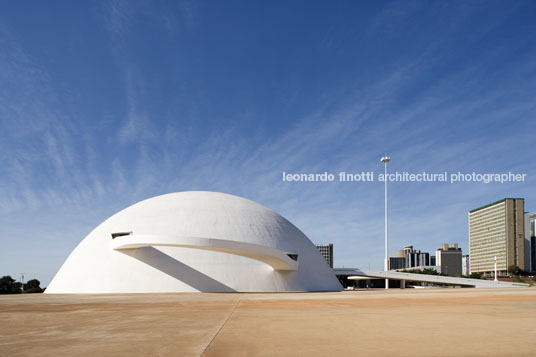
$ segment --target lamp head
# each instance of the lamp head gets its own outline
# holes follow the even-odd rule
[[[391,158],[387,156],[385,156],[381,158],[381,162],[385,163],[390,162]]]

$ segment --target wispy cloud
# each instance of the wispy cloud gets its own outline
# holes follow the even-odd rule
[[[523,46],[528,36],[483,48],[470,56],[465,51],[478,46],[511,16],[510,12],[471,26],[470,22],[480,9],[470,7],[466,13],[456,8],[465,4],[388,4],[364,23],[345,22],[328,26],[316,43],[319,53],[299,55],[317,62],[325,77],[312,72],[276,71],[280,96],[270,118],[234,93],[241,73],[225,76],[229,63],[220,63],[218,58],[198,66],[199,56],[205,56],[206,20],[194,2],[154,3],[111,1],[99,9],[98,16],[109,44],[98,49],[109,56],[114,77],[105,82],[114,89],[101,94],[97,85],[86,92],[91,98],[77,102],[91,108],[93,97],[114,96],[97,115],[75,112],[47,62],[34,56],[7,30],[0,27],[0,165],[0,235],[4,246],[12,236],[27,250],[37,242],[55,258],[46,264],[49,276],[76,244],[99,222],[132,203],[158,194],[188,190],[222,191],[253,199],[284,215],[316,242],[335,242],[335,265],[381,267],[383,252],[383,186],[381,182],[343,183],[283,183],[282,172],[313,173],[374,171],[378,175],[383,168],[378,159],[387,151],[394,160],[388,165],[391,171],[433,172],[509,170],[529,173],[531,184],[390,183],[392,252],[406,243],[431,252],[444,242],[459,242],[466,251],[466,211],[474,206],[507,195],[527,197],[527,210],[536,209],[535,170],[525,163],[532,161],[535,105],[530,95],[536,90],[534,48]],[[337,53],[346,55],[362,45],[367,45],[357,59],[372,55],[367,68],[346,67],[339,80],[331,82],[330,76],[337,77]],[[155,56],[138,47],[142,37],[146,47],[148,38],[168,38]],[[171,64],[160,57],[170,45],[181,61]],[[204,77],[205,70],[221,75],[225,86]],[[236,62],[256,51],[257,47],[236,54]],[[316,91],[309,88],[312,78],[322,83]],[[291,56],[297,44],[291,42],[284,55]],[[263,42],[274,54],[281,48]],[[174,66],[186,66],[181,77]],[[188,50],[182,48],[184,39],[191,41]],[[269,63],[264,54],[255,60]],[[331,56],[319,60],[322,50]],[[258,95],[274,96],[269,89]],[[460,44],[455,43],[472,28]],[[18,259],[9,257],[12,267]],[[404,46],[397,47],[405,34]],[[286,40],[276,37],[274,44]],[[520,54],[509,54],[515,48]],[[233,100],[228,106],[220,103]]]
[[[137,143],[144,143],[149,140],[155,139],[155,135],[154,130],[151,126],[149,116],[145,107],[144,99],[147,95],[142,76],[136,66],[132,65],[126,64],[125,75],[125,90],[127,109],[126,117],[118,133],[118,140],[120,144]]]

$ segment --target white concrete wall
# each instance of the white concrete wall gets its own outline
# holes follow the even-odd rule
[[[259,204],[243,198],[215,192],[182,192],[155,197],[135,204],[111,217],[92,231],[73,251],[47,288],[46,293],[132,293],[155,292],[229,292],[233,291],[250,292],[291,291],[336,291],[342,289],[334,274],[316,248],[303,233],[283,217]],[[299,254],[297,271],[277,271],[267,264],[254,259],[221,252],[175,247],[147,247],[125,250],[114,250],[111,246],[111,232],[130,232],[141,235],[185,236],[190,237],[208,237],[248,243],[269,247],[285,252]]]

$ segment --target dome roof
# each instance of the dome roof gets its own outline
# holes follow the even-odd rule
[[[201,291],[205,292],[258,291],[339,291],[341,287],[332,271],[316,248],[304,234],[290,222],[273,211],[255,202],[228,194],[200,191],[189,191],[158,196],[137,203],[112,216],[92,231],[73,251],[46,290],[47,293],[111,293],[134,292],[178,292]]]

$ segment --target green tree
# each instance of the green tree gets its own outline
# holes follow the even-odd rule
[[[512,280],[514,282],[521,283],[525,283],[525,281],[518,276],[514,276]]]
[[[0,294],[16,294],[21,293],[22,283],[18,282],[17,282],[10,276],[3,276],[0,280]]]
[[[510,275],[516,276],[520,275],[521,271],[521,269],[516,265],[510,265],[507,270]]]
[[[431,268],[425,268],[419,273],[429,275],[442,275],[435,270],[436,269]]]
[[[422,270],[418,269],[411,270],[405,269],[400,272],[409,273],[419,274],[432,275],[437,275],[446,276],[446,274],[440,273],[438,273],[435,269],[431,268],[423,268]]]
[[[468,276],[468,278],[475,279],[482,279],[483,275],[482,273],[474,272],[472,273]]]
[[[24,291],[24,293],[41,293],[44,291],[43,290],[40,286],[40,281],[36,279],[32,279],[23,285]]]

